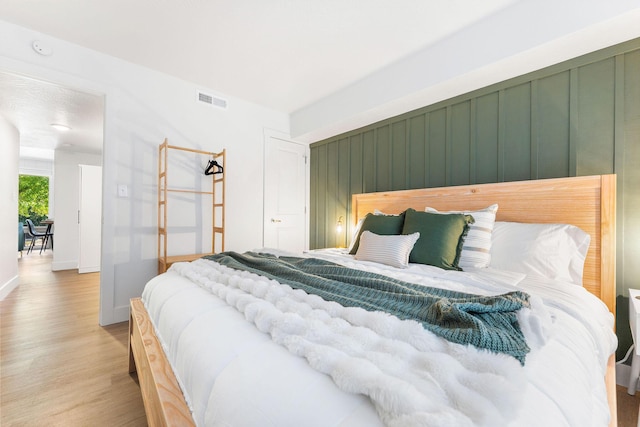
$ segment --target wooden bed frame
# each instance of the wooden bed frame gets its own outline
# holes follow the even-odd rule
[[[483,208],[495,203],[499,204],[497,220],[536,223],[562,223],[577,225],[591,236],[591,245],[585,262],[584,287],[603,301],[615,315],[615,253],[616,179],[615,175],[596,176],[550,179],[504,183],[358,194],[352,197],[352,223],[377,209],[387,213],[399,213],[410,207],[422,211],[427,205],[440,210],[471,210]],[[182,426],[195,425],[176,379],[155,334],[147,313],[138,297],[131,300],[129,367],[131,373],[137,371],[149,426]],[[611,417],[610,426],[617,426],[615,367],[615,353],[609,358],[606,380]]]

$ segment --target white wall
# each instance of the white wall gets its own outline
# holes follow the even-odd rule
[[[106,324],[128,320],[128,302],[131,297],[139,296],[146,281],[156,274],[156,220],[157,146],[166,136],[172,144],[214,151],[227,148],[227,208],[226,249],[242,251],[262,246],[263,182],[263,132],[265,127],[289,133],[289,122],[286,114],[264,108],[221,93],[228,101],[228,111],[196,103],[197,88],[215,94],[215,90],[202,87],[89,50],[0,20],[0,70],[28,75],[85,91],[105,95],[104,149],[103,154],[103,220],[100,324]],[[31,43],[37,39],[43,41],[52,47],[54,54],[48,57],[40,56],[31,49]],[[117,184],[128,184],[129,198],[117,198]],[[56,222],[61,214],[56,211]]]
[[[79,254],[78,250],[79,246],[78,211],[79,207],[79,165],[84,164],[98,166],[102,166],[102,157],[98,155],[62,151],[58,150],[55,154],[54,167],[54,188],[55,210],[56,214],[54,218],[54,241],[55,245],[53,253],[52,270],[78,269]],[[103,189],[95,189],[100,192]]]
[[[17,129],[7,121],[4,117],[0,116],[0,146],[2,150],[0,157],[0,210],[0,300],[10,293],[18,284],[18,264],[17,260],[18,232],[18,173],[19,151],[19,135]]]

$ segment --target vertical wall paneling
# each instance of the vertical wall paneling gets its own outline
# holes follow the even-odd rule
[[[621,209],[623,218],[623,228],[622,233],[618,232],[618,242],[623,242],[622,250],[618,249],[618,259],[622,261],[623,272],[619,276],[618,284],[622,279],[624,288],[640,288],[640,263],[636,260],[640,259],[640,222],[638,218],[640,210],[640,198],[638,194],[640,190],[640,50],[624,54],[624,73],[624,99],[623,106],[624,128],[615,134],[618,136],[621,132],[622,145],[619,150],[623,159],[621,167],[622,172],[622,179],[618,178],[621,188],[618,192],[618,198],[622,194],[623,204]],[[616,139],[616,148],[620,142]]]
[[[618,174],[617,269],[619,294],[625,294],[628,287],[640,287],[640,223],[637,219],[640,208],[640,39],[636,39],[475,91],[312,144],[311,151],[311,248],[336,245],[335,231],[336,215],[350,214],[350,198],[353,193],[412,188],[612,173]]]
[[[406,119],[392,124],[391,127],[392,136],[391,134],[390,144],[392,148],[391,153],[391,158],[392,162],[391,167],[391,189],[395,190],[406,189],[407,187],[407,154],[406,131]]]
[[[429,113],[429,131],[428,135],[429,141],[429,178],[428,187],[438,187],[446,185],[446,133],[447,113],[445,107]]]
[[[431,142],[430,137],[430,118],[431,114],[427,112],[424,116],[424,175],[424,187],[430,187],[430,170],[431,172],[430,163]],[[416,173],[415,169],[413,172]]]
[[[335,141],[327,146],[327,198],[325,202],[325,213],[328,226],[325,230],[325,242],[327,242],[327,246],[333,247],[337,246],[336,235],[335,235],[337,216],[339,211],[338,207],[340,203],[338,199],[339,171],[338,155],[339,141]]]
[[[408,173],[408,188],[413,189],[426,187],[426,177],[425,173],[429,170],[426,155],[428,146],[425,143],[426,139],[425,114],[421,114],[409,119],[409,131],[407,152],[408,157],[407,161],[408,165],[407,169]]]
[[[627,121],[625,91],[627,88],[627,82],[632,81],[625,78],[626,69],[625,64],[625,55],[617,55],[615,58],[615,75],[614,136],[615,149],[614,158],[614,170],[617,175],[617,191],[623,194],[626,192],[625,183],[627,178],[626,169],[624,165],[624,154],[626,146],[625,131],[625,122]],[[618,204],[619,208],[616,213],[617,236],[621,236],[616,241],[616,249],[617,253],[624,253],[624,249],[626,236],[625,229],[626,229],[625,218],[626,203],[623,197]],[[616,267],[617,284],[623,289],[623,293],[626,293],[629,287],[626,280],[625,267],[625,258],[617,260]],[[628,199],[633,201],[633,196]],[[622,289],[617,289],[619,294]],[[629,76],[631,80],[634,77]]]
[[[530,99],[531,105],[530,114],[530,161],[531,159],[530,165],[531,175],[535,180],[540,178],[538,165],[539,151],[539,139],[538,124],[540,120],[539,113],[539,80],[532,80],[530,90]]]
[[[529,82],[512,87],[506,89],[504,93],[504,111],[505,121],[500,125],[504,127],[504,181],[514,181],[525,180],[534,178],[531,172],[531,107],[530,86]]]
[[[444,147],[445,151],[444,160],[444,171],[445,177],[444,186],[448,186],[451,185],[451,176],[452,146],[451,142],[452,136],[451,137],[452,131],[451,132],[452,122],[452,105],[445,107],[445,120]],[[434,141],[437,146],[439,142]]]
[[[376,152],[375,135],[375,130],[370,130],[362,133],[362,147],[363,187],[362,192],[372,192],[376,191],[376,180],[377,172],[375,160],[377,156]]]
[[[499,112],[498,92],[493,92],[475,99],[475,131],[475,159],[471,162],[475,164],[475,183],[487,183],[498,182],[499,159],[498,138],[499,120],[498,116]]]
[[[569,100],[569,145],[570,167],[570,176],[577,176],[577,156],[578,134],[577,128],[578,128],[578,68],[572,68],[569,72],[570,77]]]
[[[350,195],[364,192],[365,188],[364,181],[365,173],[363,165],[365,157],[363,151],[363,134],[358,134],[350,137],[349,147],[350,165],[350,182],[349,187],[350,191],[346,202],[348,208],[344,216],[343,221],[345,232],[344,241],[344,245],[348,244],[353,233],[353,225],[350,220],[351,204],[351,199]]]
[[[376,186],[376,191],[387,191],[392,189],[391,178],[392,178],[391,171],[391,150],[389,126],[387,125],[376,128],[376,174],[375,178]]]
[[[615,68],[614,58],[610,58],[583,66],[578,69],[578,125],[577,129],[578,145],[576,171],[578,175],[588,175],[608,173],[613,173],[614,145],[614,104],[615,92],[614,88]]]
[[[343,248],[346,244],[346,227],[351,191],[351,171],[350,138],[343,138],[338,143],[338,156],[337,160],[338,170],[337,202],[334,222],[336,225],[331,231],[335,236],[336,242],[335,246]],[[337,224],[340,219],[343,225],[342,230],[338,233],[337,228]]]
[[[410,139],[411,135],[410,133],[411,131],[410,126],[411,124],[410,117],[407,117],[404,128],[405,132],[404,136],[405,140],[405,162],[404,166],[405,172],[405,184],[404,188],[410,188],[411,178],[411,170],[410,166],[411,156],[411,143]]]
[[[310,183],[309,184],[309,230],[310,234],[309,239],[309,243],[310,247],[318,247],[316,239],[321,225],[317,217],[317,208],[318,204],[317,199],[319,194],[318,185],[320,182],[320,177],[318,173],[318,161],[310,161],[309,170]],[[310,158],[318,159],[317,153],[321,149],[318,147],[314,147],[310,149]]]
[[[640,255],[640,224],[637,219],[640,206],[640,50],[616,56],[615,144],[614,165],[618,180],[617,241],[617,267],[616,271],[618,295],[628,295],[628,288],[638,289],[640,281],[640,265],[637,261]],[[628,328],[628,324],[624,315],[617,318],[617,325],[623,325],[627,328],[618,326],[619,345],[617,354],[620,359],[633,342]],[[623,307],[628,305],[627,298],[618,297],[623,301]]]
[[[470,102],[469,101],[453,105],[450,109],[451,113],[450,116],[451,122],[449,127],[450,131],[450,156],[447,161],[450,172],[450,180],[449,185],[462,185],[470,183],[470,154],[471,150],[470,139]]]
[[[315,183],[315,193],[312,197],[312,202],[315,201],[315,205],[312,204],[311,209],[314,211],[317,223],[310,228],[315,230],[315,234],[314,239],[310,239],[310,242],[315,240],[315,245],[309,247],[328,247],[327,243],[325,239],[325,230],[327,226],[326,203],[329,196],[327,189],[327,149],[328,145],[322,145],[314,148],[311,152],[311,163],[316,165],[318,182]]]
[[[505,109],[505,90],[501,88],[498,92],[498,173],[497,171],[498,178],[498,182],[504,182],[505,180],[505,128],[504,124],[506,120]]]
[[[476,138],[477,134],[476,130],[477,126],[476,120],[477,116],[476,110],[477,100],[478,99],[474,98],[469,101],[469,183],[472,184],[477,183],[477,144]]]
[[[620,66],[624,79],[622,87],[618,94],[624,98],[624,119],[625,123],[630,123],[637,125],[640,118],[640,73],[637,71],[640,70],[640,49],[621,56],[620,61],[623,63]]]
[[[534,126],[538,151],[537,178],[553,178],[570,176],[570,156],[569,131],[570,87],[569,72],[563,72],[536,81],[536,100],[533,104],[536,111],[536,120]]]

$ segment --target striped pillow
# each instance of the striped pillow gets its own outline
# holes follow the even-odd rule
[[[359,246],[355,255],[355,259],[365,261],[372,261],[400,268],[408,267],[409,255],[420,235],[418,232],[406,235],[378,235],[365,229],[360,236],[360,241]]]
[[[464,241],[458,265],[461,269],[470,268],[485,268],[489,266],[491,259],[491,241],[498,205],[494,204],[486,208],[475,211],[458,211],[440,212],[435,209],[429,207],[425,208],[425,212],[440,213],[461,213],[470,215],[474,218],[475,222],[471,224],[467,235]]]

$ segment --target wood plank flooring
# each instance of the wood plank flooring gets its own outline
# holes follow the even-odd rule
[[[128,323],[123,323],[102,327],[98,325],[99,295],[99,273],[78,274],[76,270],[51,272],[51,251],[39,255],[36,251],[19,259],[20,285],[0,303],[0,425],[10,426],[147,426],[139,388],[135,378],[128,374]]]
[[[635,396],[630,396],[627,392],[626,387],[617,386],[618,422],[618,427],[633,427],[640,426],[638,423],[638,413],[640,406],[640,392],[636,392]]]
[[[124,323],[103,327],[98,326],[99,278],[98,273],[78,274],[74,271],[50,272],[51,251],[40,255],[36,252],[19,259],[20,286],[0,303],[0,423],[3,427],[14,426],[147,426],[139,388],[135,378],[128,375],[128,324]],[[617,387],[618,425],[622,427],[636,427],[640,397],[640,392],[633,396],[628,395],[625,388]]]

